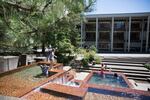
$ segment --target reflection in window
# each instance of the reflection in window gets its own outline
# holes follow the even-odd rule
[[[115,30],[125,30],[125,23],[123,22],[115,22],[114,27]]]

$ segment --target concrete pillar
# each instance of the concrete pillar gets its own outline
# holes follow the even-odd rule
[[[96,45],[95,43],[96,47],[96,48],[98,52],[98,39],[99,35],[98,28],[98,18],[96,18]]]
[[[148,16],[147,23],[147,27],[146,40],[146,52],[148,52],[148,48],[149,36],[149,28],[150,16]]]
[[[142,31],[140,36],[141,38],[141,45],[140,52],[142,52],[143,44],[143,40],[144,28],[144,18],[142,21]]]
[[[131,15],[129,18],[129,27],[128,40],[128,52],[130,52],[130,40],[131,28]]]
[[[127,50],[127,43],[128,31],[128,24],[127,26],[128,20],[126,18],[125,25],[125,36],[124,34],[125,42],[124,46],[125,44],[124,48],[124,52],[128,51]]]
[[[113,38],[114,26],[114,17],[112,17],[112,21],[111,30],[111,37],[110,35],[111,41],[111,46],[110,44],[111,47],[110,48],[112,53],[113,49]]]
[[[83,47],[83,21],[81,21],[81,47]]]
[[[82,20],[82,46],[84,46],[85,42],[86,35],[85,28],[85,24]]]

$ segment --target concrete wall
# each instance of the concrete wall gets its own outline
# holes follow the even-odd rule
[[[17,68],[18,62],[19,57],[17,56],[0,56],[0,73],[10,70],[15,69]]]

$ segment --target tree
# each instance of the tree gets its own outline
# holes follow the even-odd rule
[[[56,47],[60,45],[60,42],[64,43],[64,41],[69,40],[70,44],[74,46],[78,45],[79,36],[79,32],[77,28],[77,25],[81,23],[80,22],[82,18],[81,13],[88,10],[91,6],[95,0],[89,0],[89,4],[85,4],[85,0],[1,0],[0,3],[0,19],[4,24],[6,28],[2,28],[7,31],[3,33],[8,35],[12,37],[11,38],[12,42],[10,42],[14,47],[19,48],[26,51],[26,48],[30,48],[32,46],[37,46],[42,45],[42,50],[44,54],[45,46],[49,45],[50,44]]]

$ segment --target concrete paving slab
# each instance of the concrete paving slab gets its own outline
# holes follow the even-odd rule
[[[0,95],[0,100],[26,100],[24,99],[23,99],[15,97],[6,96]]]
[[[140,83],[133,81],[135,80],[129,79],[129,82],[133,85],[133,89],[142,90],[147,91],[148,89],[149,87],[150,89],[150,83]]]
[[[89,73],[85,72],[78,72],[80,73],[76,73],[76,75],[75,79],[78,80],[84,80]]]
[[[148,83],[136,83],[137,85],[135,88],[135,89],[147,91],[148,89],[149,87],[150,89],[150,84]]]

